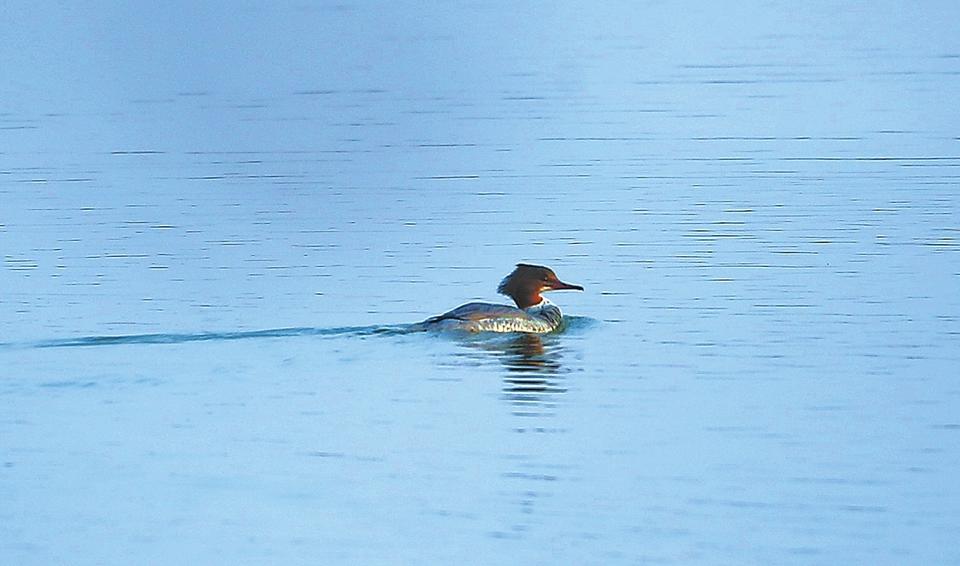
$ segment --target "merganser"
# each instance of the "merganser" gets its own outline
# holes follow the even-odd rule
[[[559,308],[539,294],[552,290],[584,290],[581,286],[562,282],[550,268],[521,263],[499,283],[497,292],[513,299],[517,306],[512,306],[478,302],[467,303],[445,313],[430,318],[411,327],[412,330],[457,330],[471,332],[508,332],[547,333],[558,329],[562,323],[562,314]]]

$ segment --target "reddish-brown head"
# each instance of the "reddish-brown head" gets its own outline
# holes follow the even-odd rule
[[[559,280],[554,272],[547,267],[518,263],[516,269],[502,280],[498,287],[498,292],[512,298],[519,308],[523,309],[540,303],[542,299],[540,293],[552,290],[583,290],[582,286],[565,283]]]

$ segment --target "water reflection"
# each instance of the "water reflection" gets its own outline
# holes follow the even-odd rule
[[[521,335],[508,342],[505,346],[501,362],[508,371],[504,376],[503,396],[517,408],[531,409],[537,407],[551,406],[555,395],[567,391],[561,384],[561,349],[558,343],[544,343],[543,338],[535,335]]]
[[[513,406],[515,416],[543,416],[551,413],[558,395],[567,392],[562,382],[565,371],[561,361],[563,356],[563,346],[559,336],[543,336],[531,334],[519,334],[467,342],[466,345],[473,350],[479,349],[490,354],[496,358],[506,371],[503,375],[503,398]]]
[[[504,502],[510,510],[500,527],[487,533],[489,537],[500,539],[524,539],[540,520],[533,517],[549,513],[550,503],[563,481],[568,469],[562,461],[541,452],[547,438],[566,433],[566,428],[556,423],[557,414],[555,409],[562,395],[568,391],[563,382],[570,369],[563,364],[566,342],[572,337],[561,334],[540,335],[530,334],[511,334],[499,336],[478,336],[464,342],[464,355],[475,358],[480,350],[482,358],[502,366],[502,399],[508,403],[514,420],[511,430],[516,436],[516,443],[502,455],[504,466],[499,475],[505,483]]]

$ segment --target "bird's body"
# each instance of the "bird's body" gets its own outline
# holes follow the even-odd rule
[[[547,333],[557,330],[563,323],[563,316],[558,306],[539,295],[544,291],[566,289],[582,290],[582,287],[561,282],[549,268],[526,264],[518,264],[516,269],[500,283],[497,291],[514,299],[517,307],[481,302],[467,303],[445,313],[430,318],[412,327],[413,330],[456,330],[470,332],[506,332]]]

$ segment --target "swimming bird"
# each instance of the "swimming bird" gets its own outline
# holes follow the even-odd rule
[[[445,313],[427,319],[410,327],[414,331],[437,330],[457,330],[469,332],[508,332],[547,333],[556,330],[562,325],[563,317],[559,307],[540,295],[544,292],[554,290],[584,290],[581,286],[562,282],[549,267],[521,263],[499,283],[497,292],[513,299],[517,306],[477,302],[467,303]]]

